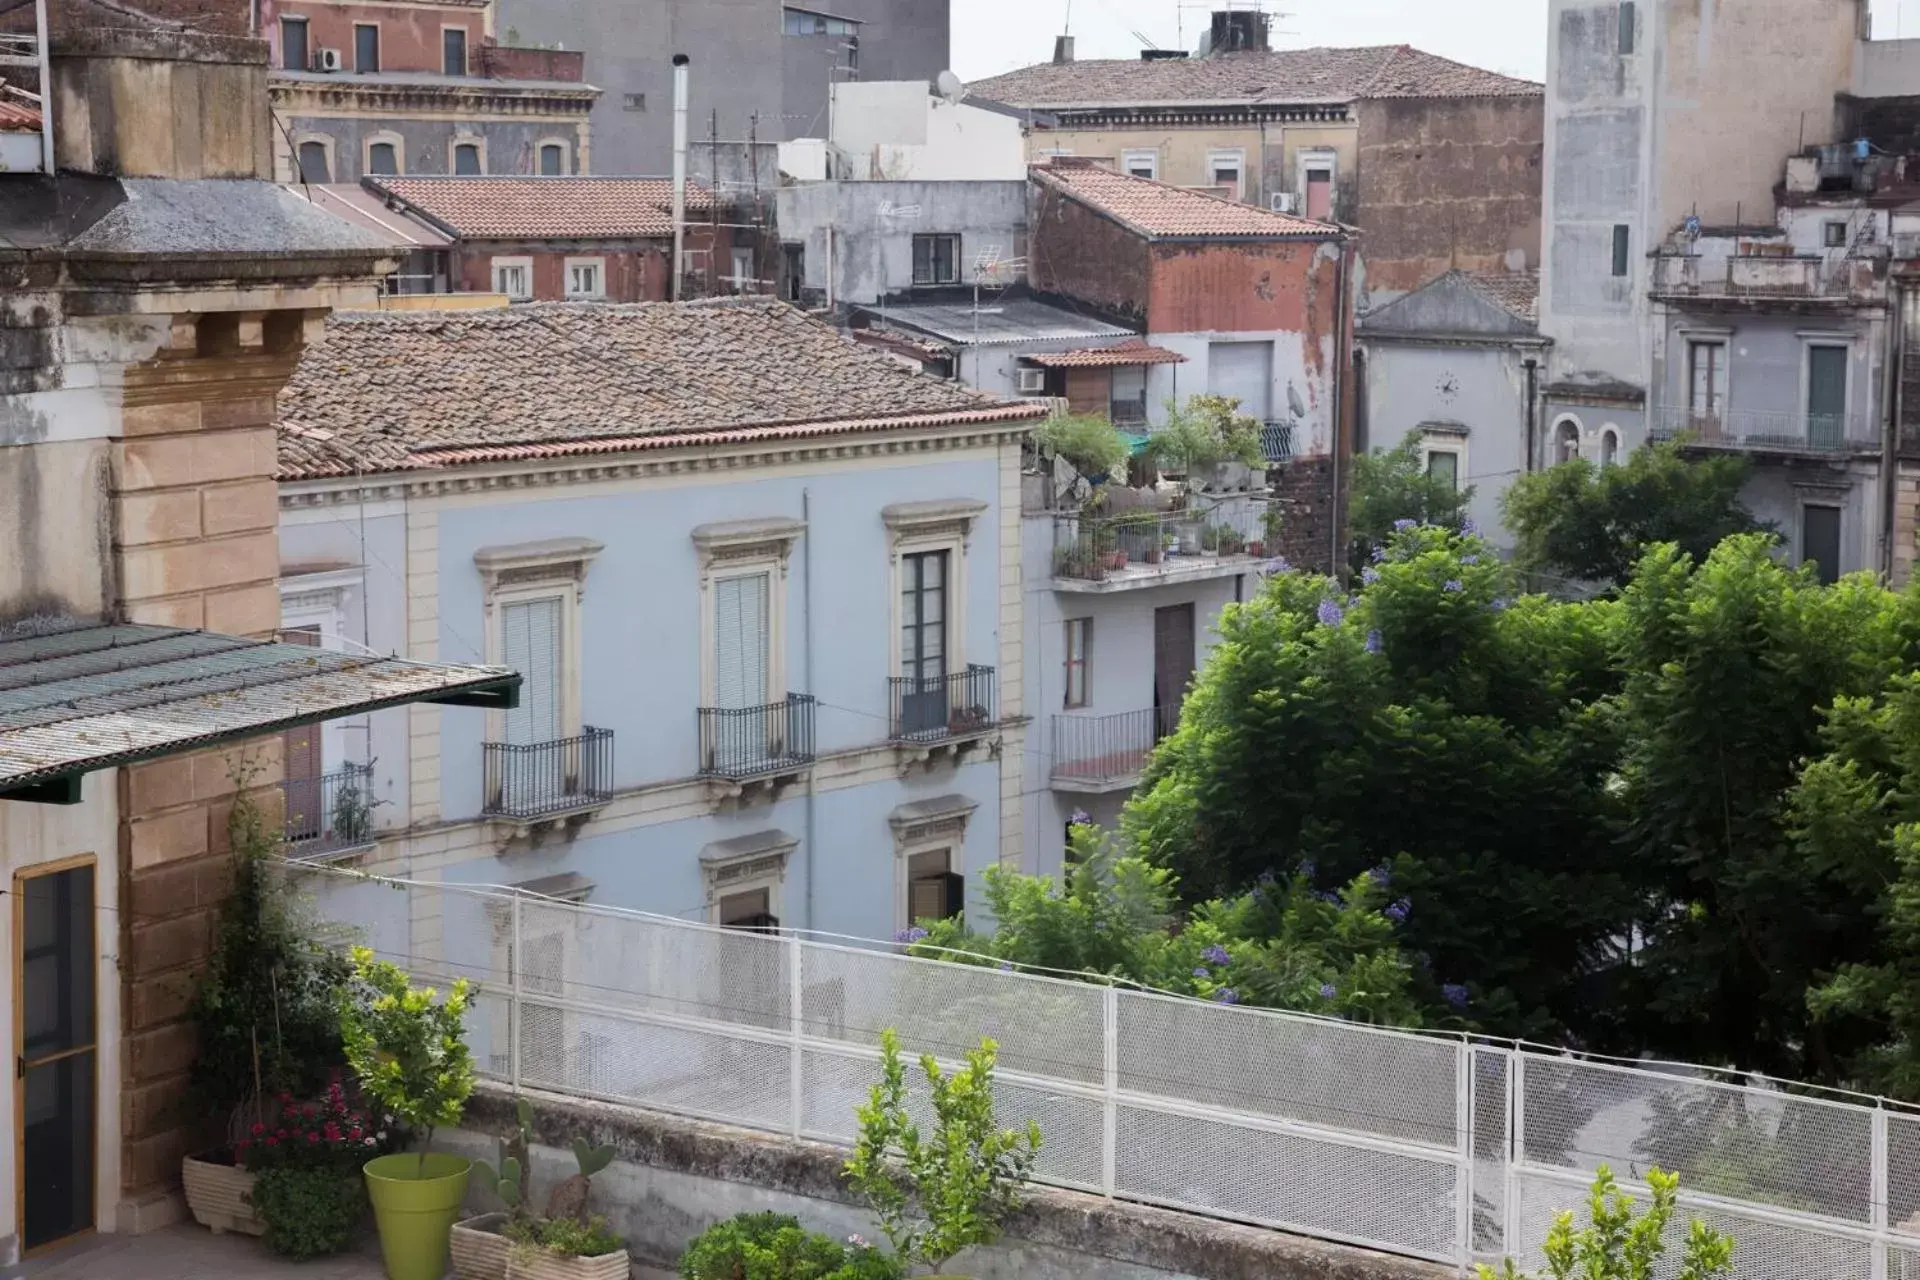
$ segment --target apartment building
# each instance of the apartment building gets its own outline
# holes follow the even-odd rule
[[[371,848],[320,838],[316,854],[447,883],[506,884],[723,924],[888,937],[914,920],[978,906],[979,871],[1019,855],[1026,720],[1019,554],[1021,444],[1046,406],[1006,402],[923,376],[772,299],[677,304],[539,304],[483,312],[335,316],[283,400],[280,504],[287,619],[385,651],[508,664],[527,678],[521,710],[376,714],[364,737],[320,742],[319,780],[356,770],[377,796]]]
[[[501,667],[443,665],[283,642],[277,581],[274,397],[333,307],[370,305],[394,257],[385,246],[271,183],[266,44],[237,35],[206,34],[118,4],[46,42],[31,26],[8,44],[49,82],[55,173],[42,164],[0,172],[0,266],[11,316],[0,376],[0,652],[7,712],[0,724],[0,848],[12,907],[0,915],[0,942],[15,980],[0,995],[17,1054],[12,1104],[0,1111],[0,1266],[91,1232],[144,1232],[178,1220],[181,1157],[213,1144],[185,1103],[196,1038],[184,1010],[231,875],[226,823],[241,790],[279,813],[283,734],[415,701],[512,706],[519,678]],[[195,110],[154,110],[155,101],[196,103]]]
[[[582,47],[529,47],[498,39],[491,0],[258,0],[254,21],[272,49],[271,95],[281,125],[272,142],[278,180],[317,183],[356,183],[362,176],[504,174],[558,176],[591,172],[589,116],[602,91],[585,82]]]

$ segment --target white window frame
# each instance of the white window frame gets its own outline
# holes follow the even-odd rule
[[[1234,201],[1245,201],[1247,193],[1246,172],[1246,153],[1244,148],[1209,149],[1207,156],[1207,166],[1205,186],[1211,188],[1220,186],[1216,176],[1219,169],[1232,167],[1236,173]]]
[[[1584,456],[1584,424],[1576,414],[1562,413],[1554,419],[1549,435],[1548,446],[1554,465]],[[1574,429],[1574,448],[1571,454],[1562,457],[1561,448],[1562,429],[1570,424]]]
[[[1810,405],[1812,352],[1817,348],[1842,349],[1845,354],[1846,381],[1845,398],[1840,428],[1844,440],[1857,404],[1855,370],[1856,335],[1845,331],[1824,331],[1808,330],[1797,333],[1801,344],[1798,397],[1796,415],[1801,432],[1809,435],[1812,427]]]
[[[1308,174],[1311,169],[1326,169],[1329,175],[1329,193],[1330,203],[1337,201],[1340,184],[1340,173],[1338,152],[1330,148],[1304,148],[1297,154],[1295,168],[1296,189],[1298,202],[1296,212],[1302,216],[1307,213]]]
[[[707,923],[720,926],[722,900],[738,894],[767,890],[768,913],[782,921],[782,930],[786,929],[783,896],[785,877],[791,854],[799,840],[778,829],[708,845],[702,851],[700,858]]]
[[[896,504],[883,508],[882,517],[889,531],[889,675],[897,679],[904,673],[902,652],[904,559],[907,555],[938,551],[947,551],[944,650],[949,676],[967,670],[965,647],[967,608],[967,555],[973,523],[987,510],[988,503],[976,500],[958,499]]]
[[[526,255],[494,256],[489,259],[492,292],[505,294],[511,301],[531,301],[535,294],[533,258]],[[525,273],[526,290],[524,294],[517,294],[503,287],[501,271],[519,269]]]
[[[1423,430],[1422,449],[1422,473],[1430,475],[1431,459],[1437,454],[1451,455],[1455,462],[1455,493],[1463,492],[1468,486],[1468,440],[1465,432],[1448,431],[1426,426]]]
[[[767,705],[787,695],[786,642],[788,579],[794,545],[806,530],[805,523],[788,517],[700,525],[692,533],[699,561],[700,707],[717,706],[717,640],[714,584],[724,578],[768,574],[768,624]]]
[[[305,183],[300,157],[301,148],[307,143],[318,143],[323,147],[326,158],[328,183],[337,182],[340,178],[337,157],[337,143],[335,138],[325,133],[307,131],[295,133],[292,139],[292,151],[291,155],[292,171],[290,180],[295,183]]]
[[[949,871],[967,877],[966,840],[970,818],[978,807],[976,802],[966,796],[954,794],[899,806],[888,817],[894,840],[894,928],[897,933],[911,926],[909,869],[913,856],[945,849],[949,854]]]
[[[563,258],[564,297],[568,300],[604,300],[607,295],[606,260],[604,256],[579,256]],[[576,291],[573,286],[573,274],[576,269],[592,269],[595,287],[592,291]]]
[[[1086,709],[1092,705],[1090,660],[1094,618],[1090,615],[1063,619],[1062,624],[1064,686],[1062,704],[1064,710]],[[1076,665],[1073,640],[1076,628],[1079,628],[1081,641],[1078,663],[1082,697],[1076,702],[1073,697],[1074,670]]]
[[[1699,330],[1685,332],[1686,354],[1684,370],[1685,386],[1685,399],[1689,421],[1698,418],[1714,418],[1722,422],[1726,420],[1732,390],[1731,367],[1732,344],[1728,333]],[[1720,353],[1715,357],[1719,388],[1718,402],[1710,408],[1703,408],[1696,403],[1696,352],[1703,347],[1717,347]]]
[[[393,146],[395,155],[396,177],[406,174],[406,154],[404,137],[400,133],[382,130],[368,135],[362,140],[362,175],[372,175],[371,154],[374,146],[380,144],[389,144]]]
[[[457,132],[452,136],[447,151],[447,174],[457,175],[457,153],[460,146],[471,145],[476,147],[479,160],[480,176],[485,176],[491,172],[485,135]]]
[[[474,553],[474,562],[482,578],[486,660],[491,666],[504,664],[504,617],[506,605],[556,599],[561,603],[560,674],[561,700],[560,740],[578,737],[581,732],[581,607],[587,570],[604,545],[584,539],[564,538],[541,542],[482,548]],[[506,710],[487,710],[486,742],[505,742]]]
[[[573,149],[571,141],[561,136],[547,136],[536,140],[533,153],[535,176],[541,176],[540,159],[542,149],[549,146],[558,146],[561,151],[561,165],[560,176],[568,176],[573,174]]]
[[[1160,161],[1158,148],[1131,148],[1123,150],[1121,158],[1121,172],[1133,176],[1142,176],[1151,180],[1158,180],[1160,175],[1159,167]],[[1149,171],[1143,175],[1136,175],[1132,172],[1137,168],[1144,168]]]

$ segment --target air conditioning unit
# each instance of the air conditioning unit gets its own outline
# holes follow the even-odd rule
[[[344,62],[341,50],[333,48],[319,48],[314,60],[315,69],[325,72],[337,72],[343,69]]]
[[[1046,370],[1039,368],[1022,368],[1017,371],[1019,392],[1023,394],[1043,394],[1046,386]]]
[[[1296,197],[1294,193],[1288,192],[1275,192],[1270,194],[1270,208],[1272,212],[1291,214],[1296,211]]]

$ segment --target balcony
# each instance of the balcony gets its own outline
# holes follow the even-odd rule
[[[295,860],[322,861],[373,845],[373,765],[349,764],[334,772],[318,776],[286,778],[281,784],[284,804],[284,834],[287,857]]]
[[[1669,301],[1753,305],[1768,303],[1812,303],[1829,306],[1868,304],[1885,301],[1885,284],[1875,279],[1872,262],[1847,257],[1837,260],[1817,255],[1732,254],[1722,258],[1683,254],[1661,254],[1654,258],[1651,295]]]
[[[815,760],[816,699],[808,695],[789,694],[783,701],[749,708],[699,708],[700,776],[734,782],[741,782],[801,772]]]
[[[1649,435],[1654,440],[1682,439],[1690,447],[1764,454],[1825,457],[1881,454],[1882,444],[1877,426],[1866,414],[1812,415],[1802,412],[1735,410],[1707,413],[1671,406],[1657,410]]]
[[[499,743],[484,743],[485,781],[483,816],[527,823],[542,822],[575,814],[606,804],[612,797],[613,761],[613,730],[586,727],[580,736],[544,743],[523,745]]]
[[[1178,709],[1164,707],[1102,716],[1056,715],[1053,719],[1053,765],[1050,784],[1055,791],[1095,794],[1131,789],[1137,784],[1151,750],[1177,725]]]
[[[934,678],[895,677],[888,680],[890,740],[898,745],[929,746],[975,739],[988,733],[998,725],[996,673],[995,668],[971,663],[965,671]]]
[[[1268,503],[1265,499],[1238,497],[1209,506],[1192,506],[1178,511],[1142,511],[1103,516],[1082,513],[1054,516],[1053,563],[1054,588],[1063,592],[1106,592],[1138,589],[1240,575],[1264,569],[1269,562],[1266,545]]]

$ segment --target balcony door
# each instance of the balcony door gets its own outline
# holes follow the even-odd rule
[[[323,797],[325,767],[321,724],[312,724],[286,731],[284,735],[284,757],[286,838],[293,843],[311,841],[322,834],[324,819]],[[321,646],[321,628],[314,626],[282,629],[281,638],[285,643],[314,647]]]
[[[1154,675],[1155,741],[1169,734],[1177,727],[1181,708],[1196,666],[1195,621],[1194,605],[1189,603],[1156,609],[1154,623]]]
[[[1847,405],[1848,350],[1845,346],[1817,345],[1808,347],[1807,398],[1807,425],[1809,442],[1818,447],[1837,448],[1843,442]]]
[[[91,858],[26,870],[13,879],[15,942],[16,1134],[17,1216],[23,1249],[30,1252],[94,1227],[97,1046],[96,1010],[95,869]]]
[[[721,711],[712,766],[727,771],[748,771],[771,758],[776,745],[776,728],[769,707],[773,700],[771,685],[771,573],[760,572],[717,578],[714,582],[714,705]]]
[[[949,552],[943,550],[910,554],[902,557],[902,600],[901,673],[909,682],[903,690],[901,716],[903,732],[910,734],[932,732],[944,728],[948,720],[947,676],[949,672],[947,645]]]
[[[490,799],[511,811],[523,809],[539,797],[546,803],[556,796],[577,795],[581,764],[578,751],[559,745],[566,736],[563,683],[563,600],[555,595],[505,603],[501,608],[503,662],[524,677],[519,705],[504,713],[505,743],[513,750],[498,780],[499,795]]]

